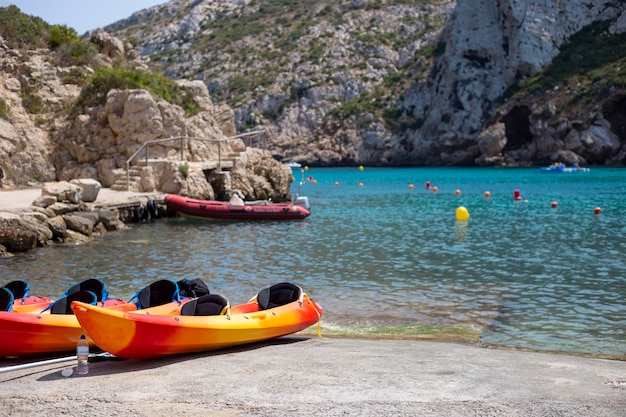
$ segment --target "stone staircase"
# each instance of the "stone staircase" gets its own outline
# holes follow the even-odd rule
[[[143,162],[143,166],[139,165],[131,166],[128,177],[125,169],[117,169],[113,171],[115,175],[115,180],[110,189],[117,191],[125,191],[140,192],[141,188],[141,183],[143,172],[144,167],[145,169],[145,162]]]
[[[179,162],[168,160],[159,159],[137,160],[135,164],[131,165],[128,175],[125,168],[119,168],[112,171],[116,178],[110,188],[117,191],[148,192],[156,191],[158,183],[153,180],[155,176],[160,177],[161,173],[164,169],[164,164],[184,164],[190,167],[194,166],[202,170],[218,170],[227,172],[232,170],[236,163],[237,159],[241,158],[241,152],[232,152],[222,155],[221,166],[217,161],[195,162]]]

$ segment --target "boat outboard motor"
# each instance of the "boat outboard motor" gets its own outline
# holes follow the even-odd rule
[[[310,206],[309,202],[308,197],[304,196],[299,196],[294,200],[293,204],[296,205],[301,206],[310,211]]]

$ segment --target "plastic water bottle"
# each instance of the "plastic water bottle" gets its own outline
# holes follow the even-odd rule
[[[89,346],[86,340],[85,335],[81,335],[81,336],[76,348],[77,362],[76,375],[86,375],[88,372],[88,366]]]

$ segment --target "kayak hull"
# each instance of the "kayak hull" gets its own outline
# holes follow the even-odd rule
[[[50,311],[43,312],[22,312],[12,311],[10,312],[0,312],[0,333],[1,337],[0,348],[0,357],[13,357],[47,353],[71,351],[75,349],[80,336],[85,333],[74,314],[50,314]],[[135,304],[125,302],[121,300],[108,300],[105,303],[106,309],[130,310],[136,308]],[[91,339],[87,338],[92,348],[96,347]]]
[[[0,312],[0,332],[3,340],[0,344],[0,357],[10,357],[53,352],[70,351],[76,348],[76,344],[83,331],[75,317],[71,315],[61,315],[45,313],[35,314],[8,312]]]
[[[144,314],[137,312],[128,312],[112,311],[78,302],[71,304],[75,314],[84,329],[100,348],[118,357],[130,359],[144,359],[176,354],[214,350],[271,339],[300,331],[318,322],[322,313],[321,307],[305,295],[301,301],[297,301],[271,309],[259,311],[257,303],[249,303],[231,308],[230,315],[206,316],[183,316],[179,314],[164,315]]]

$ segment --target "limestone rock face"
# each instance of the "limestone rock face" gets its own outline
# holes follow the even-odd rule
[[[502,123],[496,123],[481,133],[477,140],[477,142],[482,158],[484,158],[486,163],[488,163],[496,158],[502,157],[502,151],[507,142],[506,136],[505,125]]]
[[[35,206],[9,211],[0,211],[0,257],[11,256],[11,252],[21,252],[31,250],[38,246],[45,246],[52,242],[75,243],[87,242],[94,236],[99,236],[111,231],[121,230],[126,227],[120,218],[118,210],[110,210],[90,203],[70,204],[57,202],[45,208]]]
[[[136,191],[151,192],[158,189],[167,192],[184,192],[196,195],[200,193],[211,194],[209,185],[195,181],[186,182],[171,176],[176,172],[167,165],[176,161],[206,163],[214,161],[215,165],[221,157],[232,157],[246,150],[239,139],[218,143],[210,140],[224,138],[226,133],[235,133],[232,112],[223,107],[215,107],[210,98],[206,85],[200,82],[184,82],[180,83],[190,93],[201,111],[190,117],[178,106],[156,100],[146,90],[110,90],[104,107],[89,110],[88,114],[78,115],[59,136],[59,144],[67,157],[57,159],[58,176],[66,180],[88,175],[106,187],[111,187],[115,182],[125,179],[127,160],[133,165],[141,163],[146,157],[152,161],[150,165],[139,168]],[[192,178],[204,178],[203,167],[195,167],[191,173]],[[201,139],[181,140],[184,136]],[[135,159],[131,159],[139,150],[143,150]],[[168,141],[159,141],[168,138],[174,138]],[[158,139],[158,143],[147,144]]]
[[[73,231],[78,232],[82,234],[87,236],[91,236],[94,227],[96,223],[93,218],[89,218],[85,216],[80,216],[75,213],[62,215],[62,217],[67,226],[67,228]]]
[[[213,198],[216,192],[206,180],[207,174],[221,163],[233,165],[244,159],[247,148],[239,138],[219,143],[211,140],[237,136],[233,110],[226,105],[213,103],[205,82],[181,80],[180,84],[195,103],[198,111],[191,116],[180,107],[153,96],[146,90],[110,90],[103,105],[87,108],[80,114],[68,117],[66,111],[79,96],[82,87],[67,81],[80,74],[87,77],[94,71],[89,68],[55,66],[58,62],[52,52],[47,50],[28,51],[28,60],[21,59],[24,53],[8,48],[0,38],[0,98],[10,111],[0,119],[0,187],[9,188],[45,182],[41,196],[33,204],[49,208],[58,216],[77,209],[73,205],[95,201],[100,188],[127,183],[127,162],[138,167],[133,174],[133,190],[149,192],[163,190]],[[90,33],[90,39],[99,50],[98,65],[148,69],[140,60],[137,50],[128,43],[103,31]],[[188,178],[177,171],[181,161],[191,166]],[[35,113],[27,108],[30,102],[43,104]],[[175,139],[143,147],[148,142],[167,138]],[[152,161],[149,166],[140,166],[146,157]],[[183,137],[193,137],[201,140],[179,140]],[[57,238],[64,233],[60,229],[55,231]],[[146,150],[132,160],[138,150]],[[82,233],[86,228],[74,225]]]
[[[65,181],[59,182],[50,182],[43,184],[41,192],[43,196],[54,196],[58,202],[68,202],[76,204],[82,201],[83,193],[83,189],[81,186]]]
[[[117,142],[124,142],[129,140],[136,140],[139,144],[158,137],[163,134],[163,116],[159,110],[156,102],[150,94],[144,90],[111,90],[107,96],[107,101],[104,109],[108,122],[109,127],[117,137]]]
[[[415,85],[415,90],[408,94],[403,107],[416,109],[415,116],[424,120],[423,128],[408,133],[405,140],[411,144],[415,158],[420,159],[420,144],[437,142],[433,147],[441,149],[441,142],[437,138],[452,136],[479,141],[480,154],[477,160],[483,163],[490,161],[530,162],[544,159],[562,148],[563,143],[555,140],[546,150],[546,136],[558,137],[559,133],[542,126],[540,120],[527,119],[528,128],[537,133],[523,146],[502,146],[506,159],[497,156],[502,140],[487,140],[492,135],[479,133],[488,130],[495,110],[491,105],[513,83],[542,69],[558,55],[560,46],[581,29],[596,20],[616,19],[615,30],[622,26],[618,23],[625,10],[625,4],[614,2],[606,3],[581,0],[558,2],[544,0],[483,2],[479,0],[459,1],[443,34],[446,50],[437,63],[442,67],[433,83]],[[608,138],[610,129],[605,126],[587,132],[587,138],[593,137],[594,145],[583,145],[575,138],[567,148],[581,157],[595,155],[587,160],[598,162],[619,151],[620,146]],[[543,141],[544,153],[537,153],[535,141]]]
[[[483,0],[433,0],[426,2],[384,2],[375,7],[365,0],[324,4],[331,13],[342,16],[340,24],[323,18],[307,26],[284,59],[284,70],[276,70],[272,82],[227,99],[238,102],[234,111],[236,126],[261,126],[270,133],[262,146],[278,157],[318,166],[366,164],[378,165],[503,164],[541,163],[563,149],[564,140],[573,126],[552,127],[544,125],[540,116],[545,109],[533,108],[525,118],[525,130],[533,134],[521,139],[516,132],[519,122],[504,119],[506,111],[499,114],[498,101],[508,88],[541,70],[551,63],[571,36],[593,22],[611,20],[607,35],[622,33],[626,27],[626,5],[623,1]],[[114,33],[137,36],[143,56],[155,63],[160,60],[169,75],[178,79],[200,74],[211,88],[218,90],[243,73],[260,78],[257,68],[273,67],[278,43],[290,33],[279,27],[234,41],[235,46],[256,52],[254,60],[238,60],[237,54],[199,48],[194,43],[217,17],[234,20],[254,7],[247,1],[219,3],[209,0],[200,0],[184,5],[174,2],[146,9],[108,28]],[[606,145],[570,151],[592,163],[622,162],[626,150],[623,145],[605,150]],[[604,138],[619,130],[622,122],[591,111],[584,118],[585,130],[605,117],[612,127],[600,126]],[[505,124],[504,135],[497,140],[488,132],[493,124]],[[389,88],[391,79],[400,79],[392,88],[393,93],[378,102],[381,90]],[[144,36],[150,25],[159,25],[162,31]],[[181,58],[168,54],[173,49],[185,50]],[[381,120],[383,111],[392,114],[391,123]]]
[[[18,216],[14,216],[7,218],[7,216],[0,216],[0,245],[4,246],[8,252],[24,252],[36,248],[38,240],[38,233],[36,229],[31,223],[24,220]]]
[[[69,183],[77,185],[83,189],[81,201],[86,202],[92,202],[96,201],[99,192],[101,188],[101,184],[97,181],[91,178],[80,178],[71,180]]]
[[[59,241],[63,241],[65,239],[67,230],[67,226],[65,222],[61,216],[55,216],[46,220],[46,223],[52,232],[53,234],[53,238]]]
[[[269,152],[254,148],[247,153],[247,163],[243,166],[237,167],[232,171],[231,178],[231,187],[232,191],[236,190],[241,192],[247,200],[271,199],[276,202],[287,201],[291,200],[290,186],[294,179],[290,168],[283,164],[274,160]]]

